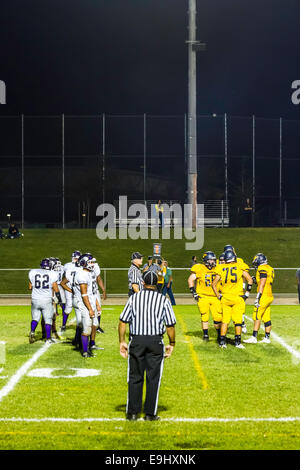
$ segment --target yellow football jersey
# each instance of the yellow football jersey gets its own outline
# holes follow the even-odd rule
[[[227,294],[232,295],[241,295],[241,286],[240,281],[242,280],[242,276],[244,271],[244,266],[236,262],[232,263],[219,264],[216,268],[216,273],[221,277],[220,282],[222,282],[222,294],[225,295]]]
[[[242,270],[245,271],[249,272],[249,266],[244,262],[242,258],[237,258],[237,263]],[[244,282],[243,277],[242,277],[239,282],[240,294],[241,295],[245,294],[244,293],[243,284]]]
[[[213,296],[215,295],[212,288],[212,283],[216,275],[216,268],[209,269],[203,264],[198,263],[193,265],[190,272],[196,274],[196,290],[197,294],[202,295],[206,295]]]
[[[263,294],[261,295],[272,297],[273,295],[272,289],[273,281],[275,276],[274,269],[270,266],[268,264],[264,264],[259,266],[256,272],[257,290],[257,292],[259,291],[259,287],[260,279],[264,277],[268,278],[264,287]]]

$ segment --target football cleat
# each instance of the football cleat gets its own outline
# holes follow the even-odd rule
[[[259,343],[263,343],[270,344],[271,343],[270,338],[266,337],[265,337],[260,341],[259,342]]]
[[[51,338],[46,339],[45,343],[48,344],[53,344],[59,342],[56,340],[51,337]]]
[[[29,342],[30,344],[34,343],[35,339],[35,334],[34,332],[30,332],[29,338]]]
[[[228,348],[227,347],[226,343],[220,343],[219,346],[220,348],[224,349]]]
[[[236,342],[235,347],[241,349],[245,349],[245,348],[241,343],[237,343]]]
[[[209,340],[209,336],[207,335],[203,335],[203,341],[208,342]]]
[[[96,331],[99,333],[104,333],[104,330],[99,326]]]
[[[252,344],[256,344],[257,342],[257,338],[253,336],[252,336],[246,340],[243,340],[244,343]]]
[[[83,352],[82,355],[84,358],[95,357],[93,353],[90,351],[86,352]]]
[[[62,334],[66,331],[66,326],[61,326],[60,331],[61,335]]]
[[[93,347],[92,345],[90,349],[93,350],[103,350],[105,349],[96,345],[93,345]]]

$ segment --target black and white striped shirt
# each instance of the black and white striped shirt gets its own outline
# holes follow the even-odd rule
[[[129,294],[133,294],[134,292],[132,288],[133,283],[134,284],[137,284],[139,288],[139,290],[142,290],[143,286],[143,283],[142,274],[140,270],[135,264],[131,264],[131,265],[128,271],[128,282]]]
[[[172,326],[176,324],[176,320],[174,312],[169,299],[156,291],[151,289],[144,289],[129,298],[120,316],[120,320],[125,323],[129,323],[131,335],[162,335],[166,332],[166,327]]]

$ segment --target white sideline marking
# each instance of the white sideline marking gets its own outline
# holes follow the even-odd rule
[[[300,417],[281,417],[275,418],[271,417],[261,418],[250,417],[230,418],[216,418],[212,417],[204,418],[179,418],[172,417],[168,418],[161,418],[160,422],[189,422],[193,423],[203,422],[212,423],[216,423],[243,422],[291,422],[300,421]],[[11,418],[0,418],[0,422],[68,422],[80,423],[83,422],[114,422],[127,421],[126,418],[54,418],[50,417],[42,418],[23,418],[13,417]],[[141,417],[138,421],[144,421]]]
[[[300,359],[300,353],[289,345],[279,336],[274,332],[272,330],[271,336],[287,350],[290,354],[294,356],[295,358]],[[252,321],[254,320],[245,315],[245,318]]]
[[[24,364],[21,367],[10,379],[6,385],[0,390],[0,401],[6,396],[14,389],[16,385],[26,373],[29,369],[47,350],[51,345],[51,343],[46,343]]]

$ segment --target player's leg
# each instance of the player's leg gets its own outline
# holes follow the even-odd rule
[[[220,300],[216,298],[211,300],[210,309],[211,309],[214,325],[215,328],[217,333],[217,338],[218,344],[220,341],[221,330],[222,318],[222,306]]]
[[[199,299],[198,304],[198,308],[201,315],[201,322],[203,334],[203,340],[208,342],[209,338],[208,330],[209,312],[209,302],[204,296]]]
[[[101,322],[102,312],[101,297],[99,291],[97,294],[97,299],[100,307],[98,311],[97,309],[98,325],[97,332],[100,333],[104,333],[104,331],[101,327],[100,324]]]
[[[241,343],[242,323],[244,308],[245,303],[243,299],[239,296],[238,298],[233,306],[232,311],[232,317],[233,321],[235,324],[235,347],[243,349],[244,347]]]
[[[93,355],[89,350],[89,338],[91,334],[92,330],[92,319],[90,318],[88,310],[85,307],[85,310],[82,309],[82,320],[83,330],[81,335],[82,349],[82,353],[83,357],[92,357]]]
[[[46,338],[46,342],[55,342],[51,337],[52,326],[53,318],[53,307],[52,300],[43,303],[42,309],[42,313],[45,323]]]
[[[76,301],[72,303],[74,308],[76,319],[76,327],[75,336],[72,342],[72,345],[81,350],[82,349],[81,336],[83,331],[82,316],[82,312],[78,305]]]
[[[102,348],[96,345],[95,343],[96,333],[99,325],[97,316],[95,316],[92,320],[92,327],[90,339],[89,346],[89,350],[91,351],[98,350],[102,350],[105,348]]]
[[[263,315],[262,316],[262,321],[264,322],[265,332],[265,337],[259,342],[262,343],[267,343],[267,344],[271,342],[270,339],[270,335],[272,327],[271,318],[271,310],[270,306],[273,300],[273,298],[269,298],[271,299],[266,299],[265,310]]]
[[[257,337],[261,322],[262,314],[264,313],[264,309],[261,307],[254,307],[253,314],[253,320],[254,324],[253,329],[252,336],[246,340],[244,340],[245,343],[256,344],[257,342]]]
[[[66,331],[66,326],[69,315],[72,311],[73,305],[73,295],[71,292],[65,291],[65,298],[66,302],[65,303],[65,307],[62,314],[62,324],[61,328],[60,333],[62,333]]]
[[[226,338],[228,326],[231,320],[232,310],[232,309],[231,305],[227,303],[223,297],[221,301],[222,307],[222,319],[220,335],[220,340],[219,344],[221,348],[226,348]]]
[[[40,320],[41,316],[41,310],[37,302],[36,301],[32,301],[31,308],[31,314],[32,318],[31,323],[31,328],[29,336],[29,343],[33,343],[35,340],[35,331],[38,324]]]

